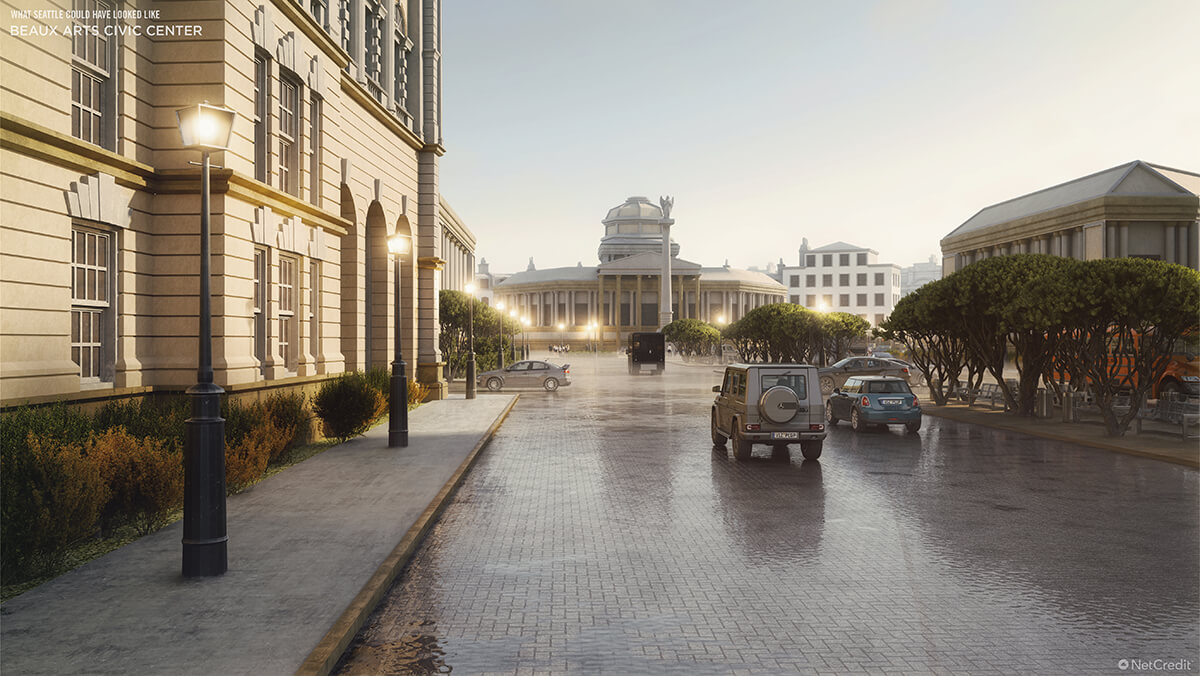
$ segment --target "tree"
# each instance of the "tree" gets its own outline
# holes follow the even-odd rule
[[[1186,334],[1195,334],[1200,328],[1200,272],[1177,264],[1143,259],[1122,258],[1093,260],[1082,263],[1071,282],[1085,301],[1074,306],[1065,318],[1073,339],[1071,346],[1079,352],[1078,371],[1084,375],[1095,394],[1108,436],[1122,436],[1135,417],[1154,384],[1163,374],[1171,355]],[[1131,393],[1130,407],[1122,414],[1118,414],[1114,405],[1117,395],[1124,392]]]
[[[929,385],[931,397],[936,405],[945,405],[950,392],[958,387],[962,371],[966,363],[966,346],[959,317],[952,310],[951,276],[928,283],[902,298],[876,333],[879,337],[904,344],[912,362],[923,375]]]
[[[477,366],[480,370],[488,370],[496,367],[502,332],[506,363],[516,359],[516,343],[513,339],[521,329],[521,324],[510,317],[502,315],[481,300],[463,292],[451,290],[442,290],[439,295],[439,348],[450,369],[451,376],[461,376],[465,371],[468,350],[471,306],[474,305],[474,343]]]
[[[675,344],[679,350],[680,356],[705,355],[710,354],[712,346],[721,344],[721,333],[716,327],[700,320],[688,318],[675,320],[663,328],[662,332],[667,340]]]
[[[825,315],[824,321],[825,345],[827,349],[827,353],[833,355],[829,363],[836,362],[849,354],[851,344],[857,339],[866,338],[870,329],[870,324],[864,319],[856,315],[840,312],[833,312]]]

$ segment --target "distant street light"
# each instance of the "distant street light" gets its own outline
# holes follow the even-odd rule
[[[565,351],[566,344],[565,341],[565,326],[563,323],[559,323],[558,328],[560,331],[560,349]]]
[[[390,391],[389,414],[389,447],[408,447],[408,400],[406,368],[402,353],[402,305],[401,301],[402,289],[401,265],[403,256],[411,252],[412,242],[411,236],[396,233],[389,238],[388,243],[389,252],[396,257],[394,280],[395,293],[394,354]]]
[[[498,339],[499,343],[498,352],[498,364],[497,368],[504,369],[504,353],[503,324],[505,303],[501,301],[495,305],[497,311],[498,319]]]
[[[186,423],[186,436],[184,442],[184,497],[182,569],[185,577],[218,576],[228,570],[227,550],[224,419],[220,417],[220,395],[225,391],[213,381],[212,351],[210,264],[211,238],[210,152],[227,150],[236,112],[222,107],[200,104],[176,111],[183,146],[201,149],[199,322],[197,383],[186,391],[191,398],[192,416]]]
[[[521,319],[522,325],[522,359],[529,359],[528,337],[527,334],[528,328],[531,324],[530,318],[526,317]]]
[[[468,342],[468,358],[466,368],[466,390],[465,399],[476,399],[476,365],[474,345],[473,320],[473,311],[476,298],[475,293],[476,289],[474,284],[468,283],[466,286],[466,291],[468,295],[469,313]]]

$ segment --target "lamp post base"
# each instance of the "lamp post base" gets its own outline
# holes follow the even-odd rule
[[[389,402],[389,447],[408,447],[408,408],[407,404],[408,396],[407,388],[406,365],[401,359],[393,363]]]
[[[476,363],[473,351],[468,360],[466,368],[466,399],[476,399]]]
[[[183,531],[183,559],[182,572],[185,577],[200,577],[221,575],[227,571],[227,553],[224,419],[220,417],[220,395],[224,389],[212,383],[200,383],[189,388],[187,393],[192,399],[192,417],[185,422],[186,432],[184,454],[185,477]]]

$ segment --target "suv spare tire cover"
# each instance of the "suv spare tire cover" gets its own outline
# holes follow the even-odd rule
[[[790,422],[797,414],[799,406],[799,399],[793,390],[785,386],[775,386],[764,392],[759,401],[759,413],[771,422],[779,424]]]

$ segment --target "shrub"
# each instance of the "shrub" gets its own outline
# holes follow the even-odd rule
[[[16,408],[4,414],[0,421],[0,447],[5,452],[25,449],[30,433],[45,441],[53,440],[62,443],[82,443],[86,441],[92,428],[89,416],[59,402],[52,405],[35,407],[25,406]]]
[[[131,437],[138,438],[152,437],[161,440],[182,440],[187,432],[185,424],[191,415],[191,399],[185,395],[173,395],[157,398],[146,397],[138,400],[114,401],[108,403],[96,413],[91,428],[98,432],[119,428],[123,428]]]
[[[226,449],[237,445],[254,427],[261,417],[261,410],[257,410],[255,406],[247,406],[225,396],[222,400],[221,416],[224,420],[224,432]]]
[[[429,392],[429,388],[413,379],[408,382],[407,396],[408,394],[408,407],[410,410],[417,407],[422,403]]]
[[[313,416],[308,408],[305,395],[301,393],[273,393],[263,403],[263,408],[266,414],[273,418],[279,427],[292,430],[285,444],[274,453],[270,459],[273,462],[279,459],[284,452],[298,444],[303,438],[307,438]]]
[[[325,435],[343,441],[365,432],[386,406],[383,398],[369,382],[362,372],[345,373],[336,378],[323,383],[314,399],[313,408],[317,415],[322,420]]]
[[[131,523],[140,534],[148,534],[165,524],[173,511],[182,506],[184,486],[183,459],[179,441],[158,439],[149,436],[139,439],[129,434],[124,428],[119,427],[94,435],[87,444],[84,451],[95,461],[111,493],[102,515],[102,525],[107,533],[122,523]]]
[[[3,513],[0,517],[0,566],[4,568],[7,584],[42,573],[59,570],[69,546],[78,540],[94,533],[102,509],[108,498],[108,490],[98,468],[77,443],[63,444],[53,438],[30,434],[25,444],[7,449],[0,463],[0,472],[4,477]]]
[[[261,478],[270,459],[281,454],[293,434],[293,428],[280,426],[271,415],[266,415],[238,442],[234,445],[226,447],[226,484],[228,493],[237,493],[243,491]]]
[[[391,382],[391,373],[390,369],[386,367],[377,366],[371,368],[365,372],[364,377],[370,386],[377,391],[386,402],[390,392]]]

